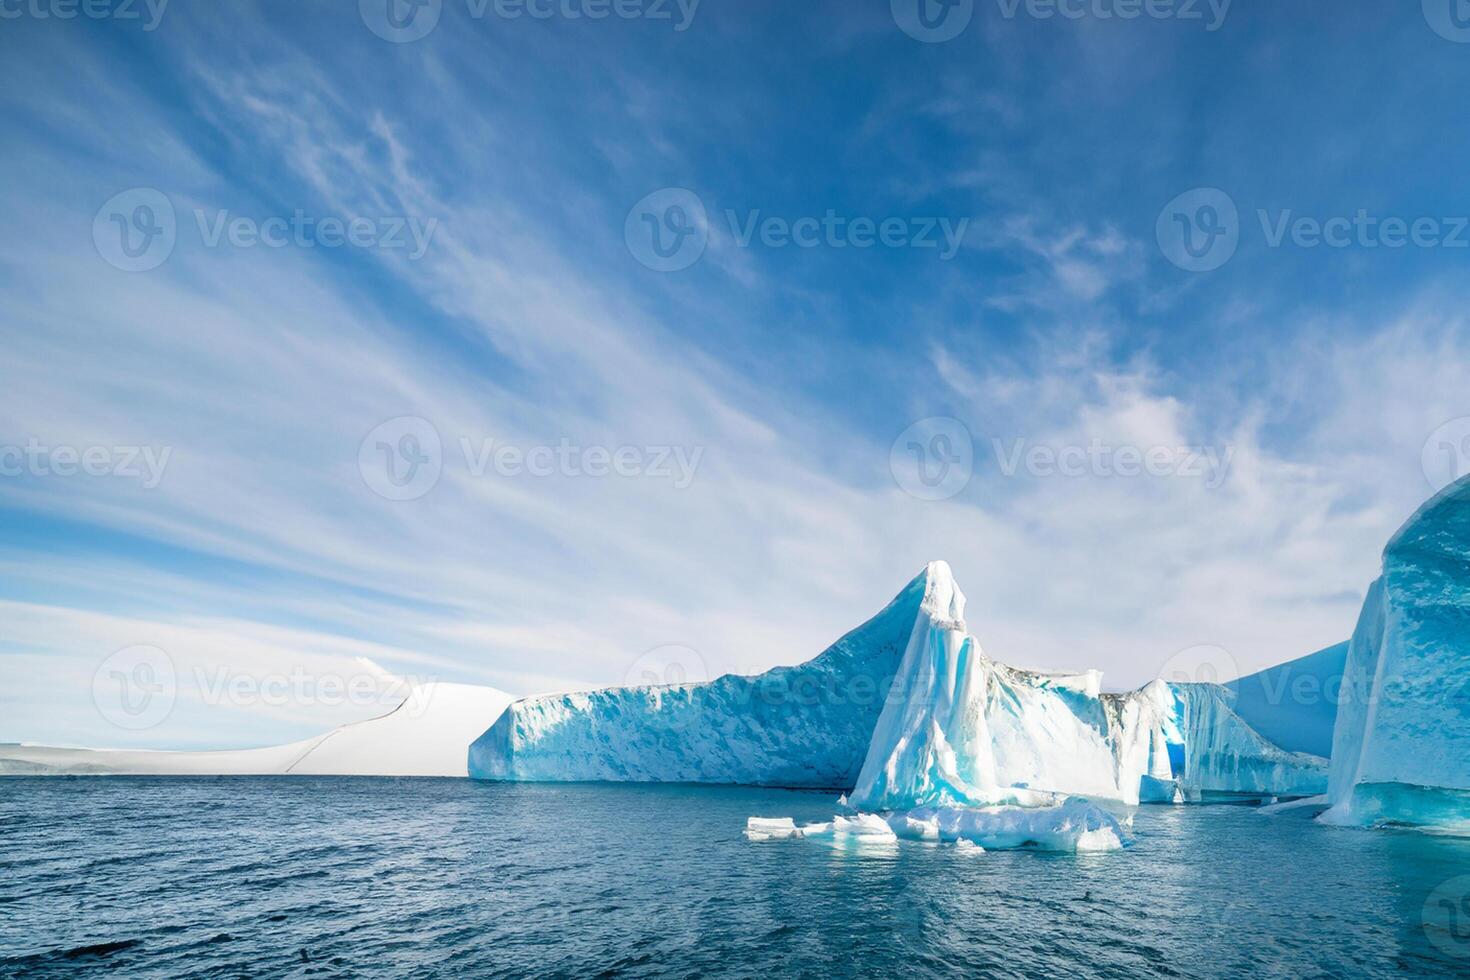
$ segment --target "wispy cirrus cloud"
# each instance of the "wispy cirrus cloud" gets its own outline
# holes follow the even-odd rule
[[[5,160],[26,163],[0,197],[18,232],[0,243],[1,328],[11,369],[0,395],[3,443],[168,447],[173,455],[157,488],[126,480],[24,476],[0,481],[0,515],[17,527],[45,525],[0,547],[8,627],[0,653],[6,737],[104,744],[245,745],[299,737],[373,707],[308,703],[266,712],[249,703],[209,716],[187,707],[146,733],[118,732],[93,710],[88,679],[113,650],[154,642],[181,662],[252,672],[345,671],[362,655],[394,672],[495,684],[517,692],[620,683],[645,650],[676,643],[698,650],[710,674],[801,661],[877,610],[927,559],[947,557],[971,597],[972,626],[992,654],[1019,664],[1104,667],[1112,684],[1142,683],[1181,647],[1220,643],[1248,670],[1342,639],[1385,537],[1427,492],[1417,452],[1433,426],[1463,413],[1464,332],[1448,296],[1402,290],[1382,317],[1319,309],[1313,322],[1224,278],[1186,291],[1150,249],[1151,222],[1054,186],[993,132],[1066,115],[1066,93],[998,92],[967,63],[955,65],[907,147],[883,135],[930,90],[890,78],[864,134],[845,129],[848,97],[834,93],[829,126],[787,111],[776,78],[735,91],[695,69],[749,24],[716,15],[679,39],[619,36],[635,57],[615,57],[591,25],[439,31],[418,45],[387,46],[349,19],[333,45],[311,45],[313,26],[248,6],[206,19],[182,7],[149,49],[118,49],[37,25],[4,72],[56,81],[30,102],[7,96]],[[652,189],[689,184],[716,209],[974,216],[965,249],[948,265],[911,253],[737,250],[719,238],[690,272],[663,276],[637,264],[621,240],[627,209]],[[214,216],[415,217],[436,222],[428,249],[208,246],[197,227],[196,210]],[[158,188],[176,208],[179,244],[157,270],[124,274],[100,258],[89,234],[100,203],[133,185]],[[1003,470],[1012,448],[1092,446],[1229,451],[1224,479]],[[975,472],[955,497],[935,502],[904,493],[889,468],[893,441],[912,421],[953,415],[973,439]],[[381,423],[406,415],[428,421],[440,440],[438,483],[415,500],[385,500],[363,472],[359,450]],[[698,453],[689,485],[658,474],[591,476],[558,463],[544,476],[480,468],[496,448],[562,447]],[[1268,355],[1219,356],[1210,317],[1179,298],[1224,294]],[[877,28],[830,39],[835,51],[888,43]],[[919,165],[930,125],[949,132],[936,166]]]

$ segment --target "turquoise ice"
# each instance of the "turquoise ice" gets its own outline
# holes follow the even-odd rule
[[[642,781],[725,783],[851,790],[852,806],[869,811],[900,811],[919,807],[1056,806],[1072,798],[1117,805],[1211,799],[1220,795],[1295,796],[1325,792],[1327,759],[1273,744],[1232,709],[1239,693],[1222,686],[1154,682],[1133,693],[1105,693],[1097,671],[1047,672],[1015,669],[988,658],[964,620],[965,599],[946,562],[932,562],[879,614],[808,663],[751,677],[728,675],[708,683],[625,688],[535,697],[516,702],[469,750],[469,772],[478,778],[520,781]],[[1293,708],[1251,703],[1256,718]]]
[[[1470,480],[1457,481],[1423,506],[1391,539],[1383,555],[1383,575],[1371,586],[1347,654],[1346,678],[1334,732],[1328,822],[1359,825],[1390,824],[1430,825],[1443,829],[1470,830],[1470,632]]]
[[[726,675],[707,683],[624,688],[534,697],[516,701],[469,749],[469,773],[475,778],[518,781],[610,781],[718,783],[846,790],[854,784],[889,688],[909,640],[926,590],[927,572],[913,579],[885,609],[802,666],[775,668],[757,676]]]

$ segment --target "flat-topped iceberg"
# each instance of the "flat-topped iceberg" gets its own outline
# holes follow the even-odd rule
[[[1327,822],[1356,825],[1401,824],[1470,831],[1470,701],[1466,677],[1470,662],[1470,478],[1456,482],[1423,506],[1391,539],[1384,552],[1382,577],[1371,586],[1348,651],[1345,680],[1335,726],[1329,796],[1331,807],[1321,818]]]
[[[626,688],[518,700],[469,750],[469,772],[479,778],[527,781],[682,781],[852,790],[852,806],[874,813],[919,808],[1057,807],[1073,797],[1106,804],[1194,801],[1238,793],[1271,798],[1324,792],[1328,762],[1319,756],[1285,750],[1259,734],[1230,708],[1235,694],[1221,686],[1155,682],[1129,694],[1102,693],[1099,672],[1039,672],[1012,668],[988,658],[964,622],[965,599],[945,561],[932,562],[881,613],[808,663],[752,677],[725,676],[709,683]]]
[[[757,676],[726,675],[707,683],[625,688],[531,697],[516,702],[469,748],[468,766],[471,777],[515,781],[637,781],[718,783],[844,790],[853,787],[889,688],[911,634],[929,583],[927,571],[911,581],[885,609],[804,665],[777,668]]]

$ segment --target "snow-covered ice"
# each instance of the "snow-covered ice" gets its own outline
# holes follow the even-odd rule
[[[467,772],[466,745],[509,705],[512,696],[493,687],[437,682],[413,686],[406,699],[386,715],[342,726],[316,737],[284,745],[232,751],[175,751],[107,750],[0,744],[0,775],[70,774],[227,775],[325,775],[466,776]]]

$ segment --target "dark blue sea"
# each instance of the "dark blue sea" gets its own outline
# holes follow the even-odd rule
[[[844,853],[811,841],[748,842],[741,834],[747,815],[830,818],[831,794],[729,788],[505,785],[458,780],[338,778],[0,778],[0,976],[259,977],[781,976],[1317,977],[1470,976],[1470,876],[1470,841],[1399,831],[1338,830],[1240,807],[1147,807],[1137,812],[1135,845],[1123,852],[1080,856],[1019,852],[966,855],[951,847],[911,844],[872,853]]]

